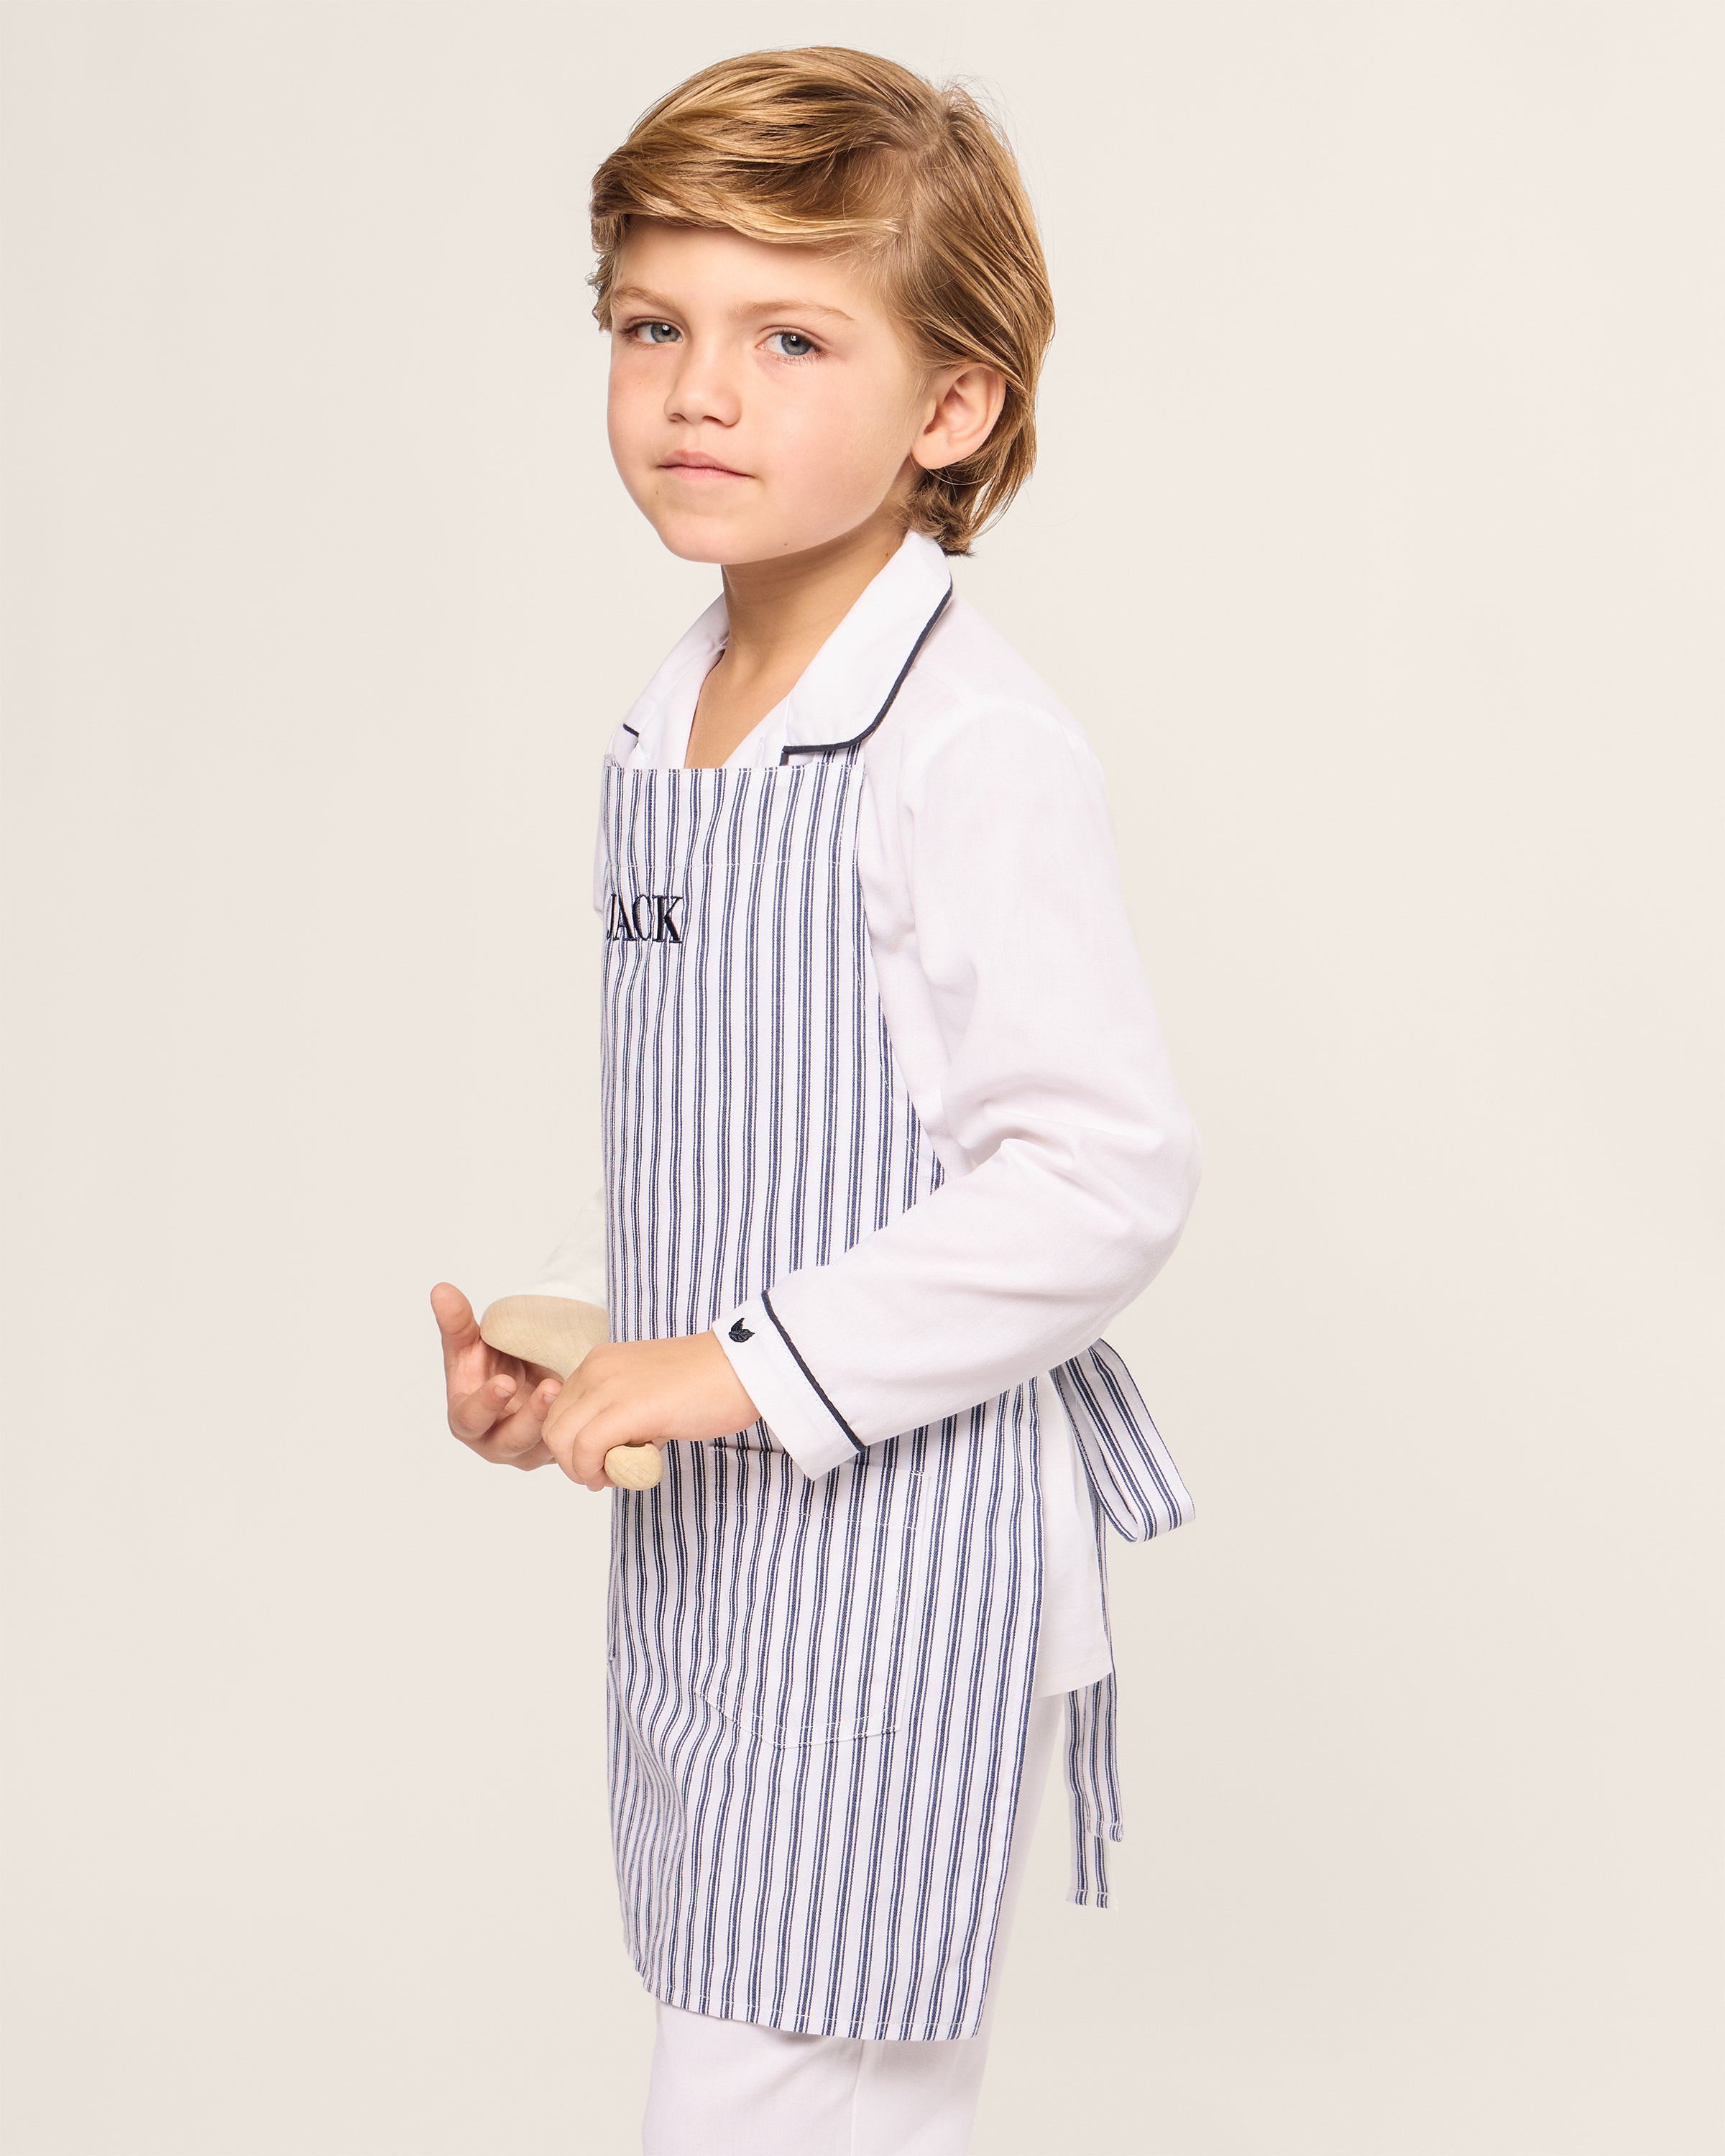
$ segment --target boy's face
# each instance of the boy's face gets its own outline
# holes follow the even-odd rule
[[[922,368],[857,269],[841,258],[804,246],[768,244],[732,233],[636,220],[621,249],[612,303],[609,444],[625,485],[668,549],[680,558],[726,565],[784,557],[839,537],[911,490],[922,468],[913,446],[935,465],[950,460],[952,449],[932,421],[945,377]]]

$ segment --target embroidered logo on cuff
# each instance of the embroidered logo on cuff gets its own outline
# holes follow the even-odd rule
[[[728,1337],[732,1340],[740,1342],[753,1337],[752,1331],[744,1324],[742,1319],[739,1317],[728,1329]]]

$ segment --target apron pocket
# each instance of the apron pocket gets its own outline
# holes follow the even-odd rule
[[[890,1733],[896,1725],[897,1713],[883,1707],[834,1715],[827,1711],[831,1702],[812,1702],[800,1716],[794,1707],[782,1721],[768,1713],[756,1713],[747,1702],[739,1704],[729,1697],[721,1676],[714,1675],[699,1687],[701,1696],[714,1710],[743,1734],[778,1752],[824,1748]]]

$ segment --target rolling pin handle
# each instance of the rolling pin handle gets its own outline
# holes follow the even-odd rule
[[[607,1477],[614,1486],[639,1491],[654,1488],[662,1478],[664,1466],[662,1449],[656,1445],[649,1443],[612,1447],[605,1455],[604,1466]]]

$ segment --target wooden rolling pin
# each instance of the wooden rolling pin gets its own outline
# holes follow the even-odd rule
[[[604,1308],[562,1296],[513,1296],[492,1302],[485,1312],[480,1323],[480,1337],[498,1351],[550,1369],[565,1381],[590,1348],[608,1339],[608,1315]],[[664,1467],[662,1448],[649,1442],[611,1447],[603,1463],[608,1480],[616,1486],[634,1490],[651,1489],[661,1481]]]

